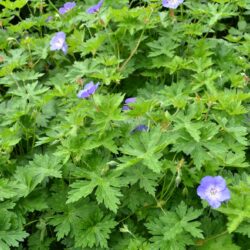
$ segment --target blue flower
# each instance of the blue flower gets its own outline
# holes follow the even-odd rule
[[[129,98],[125,99],[125,104],[122,108],[123,111],[130,110],[131,109],[128,104],[131,103],[132,103],[136,102],[136,98],[134,97]]]
[[[62,50],[65,55],[67,53],[68,45],[67,46],[65,39],[66,41],[66,36],[64,32],[57,32],[55,36],[53,37],[52,38],[50,42],[50,50],[53,51],[58,50]]]
[[[230,192],[226,185],[226,182],[223,177],[219,176],[211,177],[213,176],[207,176],[203,178],[202,178],[201,182],[198,188],[197,189],[197,193],[200,198],[206,200],[212,208],[216,208],[220,207],[221,203],[230,199]]]
[[[148,129],[148,126],[144,125],[140,124],[142,125],[139,125],[132,130],[131,133],[133,133],[137,131],[148,131],[149,127]]]
[[[77,95],[78,98],[86,99],[87,98],[93,94],[94,94],[97,89],[99,85],[99,83],[95,84],[94,85],[93,81],[89,82],[89,83],[85,85],[84,89],[79,91]]]
[[[92,14],[98,12],[100,8],[101,8],[104,1],[105,0],[100,0],[96,5],[92,6],[91,7],[87,9],[87,13]]]
[[[64,4],[63,7],[59,8],[59,13],[63,15],[72,9],[76,6],[76,3],[74,2],[68,2]]]
[[[174,9],[175,9],[181,4],[185,1],[183,0],[162,0],[162,5],[167,8]]]
[[[48,16],[46,20],[46,22],[50,22],[53,18],[52,16]]]

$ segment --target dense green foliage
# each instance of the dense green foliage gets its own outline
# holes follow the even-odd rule
[[[57,249],[78,250],[82,249],[147,250],[212,250],[216,249],[247,250],[250,245],[250,193],[249,148],[250,116],[249,112],[250,38],[250,0],[187,0],[173,12],[162,7],[160,0],[131,1],[125,0],[106,0],[97,14],[87,14],[86,9],[97,2],[92,0],[76,1],[76,6],[63,16],[57,13],[64,1],[25,0],[7,1],[0,1],[0,225],[0,250],[25,249],[36,250]],[[232,198],[217,209],[212,209],[196,195],[196,190],[202,177],[220,175],[225,178]],[[50,51],[50,39],[59,31],[65,32],[69,51],[66,55],[60,51]],[[87,99],[78,99],[76,93],[91,80],[101,84],[94,95]],[[126,97],[138,97],[129,111],[122,111],[123,102]],[[148,131],[131,131],[140,124],[148,125]],[[51,15],[53,20],[46,20]]]

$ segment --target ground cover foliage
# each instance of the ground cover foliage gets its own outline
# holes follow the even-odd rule
[[[66,2],[61,1],[25,0],[7,1],[0,1],[0,191],[0,250],[27,249],[36,250],[57,249],[78,250],[82,249],[147,250],[217,249],[246,250],[250,245],[250,187],[249,164],[249,114],[250,0],[187,0],[175,10],[164,8],[160,0],[131,1],[125,0],[105,0],[99,11],[91,14],[86,11],[97,2],[91,0],[75,1],[76,5],[68,11],[57,12]],[[223,176],[232,197],[215,210],[197,195],[197,188],[203,176]],[[57,32],[65,32],[65,51],[57,50],[51,51],[50,42]],[[80,98],[76,94],[92,81],[99,84],[95,92],[87,98]],[[127,105],[123,111],[124,99],[136,96],[136,101]]]

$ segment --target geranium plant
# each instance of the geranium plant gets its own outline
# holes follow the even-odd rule
[[[248,249],[250,244],[250,219],[249,128],[250,22],[250,5],[248,0],[174,1],[151,0],[83,1],[7,0],[0,2],[0,224],[0,249],[37,250],[55,249],[78,250],[101,249],[124,250],[169,250]]]

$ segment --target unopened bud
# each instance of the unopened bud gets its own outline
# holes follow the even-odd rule
[[[176,187],[178,187],[181,182],[181,176],[179,175],[178,174],[175,180],[176,184]]]
[[[187,187],[184,187],[182,191],[182,193],[184,196],[188,196],[188,191]]]
[[[127,225],[125,223],[121,229],[120,227],[120,232],[125,233],[130,233],[130,232]]]

